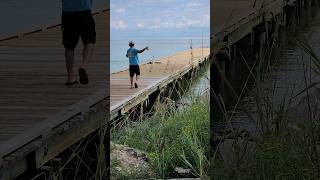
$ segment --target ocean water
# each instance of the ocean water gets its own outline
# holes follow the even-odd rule
[[[60,23],[61,9],[61,0],[0,0],[0,24],[1,22],[0,31],[0,36],[3,36],[15,34],[19,32],[24,32],[33,28],[46,26],[58,23]],[[107,1],[103,0],[94,0],[93,9],[102,9],[107,6]]]
[[[209,47],[210,42],[209,38],[205,38],[199,37],[201,38],[187,37],[176,38],[168,37],[169,38],[164,37],[160,39],[149,39],[140,37],[140,39],[134,40],[135,44],[135,48],[140,49],[144,48],[145,46],[149,46],[149,50],[142,53],[138,55],[139,57],[140,63],[145,63],[150,61],[154,61],[160,58],[175,54],[175,53],[183,51],[190,50],[191,43],[193,48],[198,47]],[[111,36],[110,49],[110,69],[111,73],[126,69],[128,69],[129,63],[129,59],[125,56],[128,48],[129,48],[128,43],[131,39],[114,39],[113,40]]]

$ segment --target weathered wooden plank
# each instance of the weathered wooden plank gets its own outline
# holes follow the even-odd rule
[[[52,128],[66,121],[71,118],[80,113],[85,112],[92,106],[98,102],[106,98],[107,97],[106,93],[106,89],[102,89],[97,93],[81,101],[76,104],[69,107],[55,115],[51,116],[47,119],[29,129],[22,134],[11,139],[3,144],[0,148],[0,156],[3,157],[18,149],[31,141],[32,141],[40,137],[40,138],[48,136],[50,133]]]
[[[212,6],[211,31],[211,35],[212,39],[211,44],[212,51],[215,52],[220,49],[220,45],[222,44],[222,39],[225,35],[231,37],[228,42],[230,45],[239,40],[245,35],[250,33],[253,27],[260,23],[262,23],[263,19],[269,20],[275,16],[280,13],[283,7],[296,1],[296,0],[287,1],[279,0],[261,0],[255,1],[245,0],[241,1],[227,0],[215,0],[215,6]]]
[[[35,32],[32,31],[20,34],[18,38],[14,38],[9,40],[0,41],[0,80],[2,87],[0,90],[0,127],[1,131],[0,136],[0,154],[1,158],[13,152],[32,141],[38,137],[44,138],[50,133],[51,129],[78,114],[86,111],[93,105],[101,101],[107,97],[107,85],[106,81],[107,73],[106,69],[109,56],[108,47],[109,36],[107,32],[109,31],[108,24],[109,13],[105,13],[94,15],[96,22],[97,39],[94,56],[88,67],[88,71],[90,83],[85,86],[81,85],[77,85],[70,87],[65,87],[66,74],[64,58],[64,49],[61,43],[61,30],[59,26],[54,26]],[[79,44],[76,50],[76,67],[81,63],[81,50],[82,44],[79,40]]]

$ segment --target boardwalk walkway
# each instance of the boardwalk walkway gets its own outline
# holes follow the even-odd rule
[[[109,10],[103,10],[94,15],[96,23],[97,39],[95,51],[93,59],[88,68],[89,79],[90,81],[88,85],[76,85],[68,87],[64,85],[66,78],[66,71],[64,57],[64,49],[61,43],[61,26],[53,26],[42,31],[23,35],[21,37],[0,41],[0,81],[1,85],[0,92],[0,180],[1,178],[1,167],[10,165],[13,159],[19,159],[16,151],[34,142],[38,142],[38,147],[46,141],[46,136],[54,134],[53,129],[57,127],[76,116],[85,112],[92,106],[107,98],[106,84],[107,74],[107,64],[109,56],[109,16]],[[82,44],[80,40],[76,52],[76,67],[78,67],[82,60],[81,51]],[[34,150],[34,146],[29,146],[24,154]],[[52,156],[64,149],[62,148],[52,153]],[[60,141],[64,144],[64,148],[68,145],[65,141]],[[37,163],[42,164],[41,160],[37,159]],[[68,143],[75,142],[75,138]]]
[[[212,6],[211,27],[211,32],[215,34],[216,33],[224,26],[233,22],[240,15],[253,8],[254,2],[253,0],[213,0],[211,6]]]
[[[134,89],[130,89],[129,73],[128,70],[123,71],[114,73],[110,76],[110,102],[111,106],[110,109],[112,113],[116,113],[120,111],[123,113],[130,109],[125,107],[132,101],[142,96],[141,98],[145,98],[149,95],[154,91],[176,79],[184,73],[186,73],[191,69],[198,66],[209,54],[210,50],[209,48],[194,48],[192,51],[193,57],[190,50],[182,52],[166,57],[159,59],[155,61],[151,64],[144,64],[140,66],[141,76],[139,83],[139,88]],[[139,103],[138,99],[135,103]]]
[[[230,46],[252,32],[253,32],[253,28],[260,24],[265,20],[270,21],[280,15],[284,6],[295,3],[297,0],[289,0],[285,1],[281,0],[255,0],[257,1],[249,0],[213,0],[211,4],[211,39],[212,37],[211,45],[211,50],[214,52],[221,48],[221,45],[224,37],[228,36],[228,42]]]

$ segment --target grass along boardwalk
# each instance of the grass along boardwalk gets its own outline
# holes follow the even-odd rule
[[[110,118],[112,119],[122,115],[127,112],[134,107],[148,99],[151,94],[158,90],[160,90],[172,82],[183,76],[187,73],[199,67],[208,57],[210,52],[210,48],[194,48],[194,49],[182,52],[169,56],[161,58],[150,63],[140,65],[141,76],[139,82],[139,88],[131,89],[130,88],[129,71],[127,70],[122,71],[111,74],[110,79],[110,109],[112,117]]]
[[[94,16],[96,22],[97,40],[93,59],[88,68],[89,79],[90,81],[88,85],[76,85],[68,87],[64,84],[66,80],[66,72],[61,33],[61,26],[57,25],[43,29],[22,34],[10,39],[0,41],[0,80],[1,84],[0,95],[0,179],[10,179],[15,177],[29,168],[38,168],[72,144],[89,133],[98,128],[99,123],[96,121],[103,121],[107,112],[106,108],[107,94],[107,64],[109,55],[109,10],[98,11]],[[82,60],[81,54],[82,44],[80,40],[76,52],[75,67],[78,67]],[[27,167],[30,160],[35,163],[35,167]],[[33,151],[33,156],[26,158]],[[90,117],[95,115],[95,119]]]

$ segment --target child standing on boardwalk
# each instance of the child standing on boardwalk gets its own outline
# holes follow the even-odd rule
[[[138,53],[141,53],[148,49],[148,47],[143,48],[142,50],[138,50],[134,48],[134,42],[130,41],[129,44],[130,48],[127,50],[126,57],[130,58],[129,59],[129,71],[131,86],[130,88],[133,89],[131,88],[138,88],[138,81],[140,74],[139,61],[138,57]],[[135,86],[133,87],[133,79],[135,73],[136,75],[136,79]]]
[[[68,75],[66,85],[73,85],[78,83],[75,77],[74,72],[74,49],[78,43],[80,36],[84,45],[82,56],[83,60],[78,70],[81,85],[82,84],[88,84],[88,76],[86,70],[87,65],[91,59],[93,54],[94,46],[96,39],[95,23],[93,18],[91,14],[92,4],[92,0],[62,0],[62,26],[63,44],[65,48],[65,58],[67,71]]]

